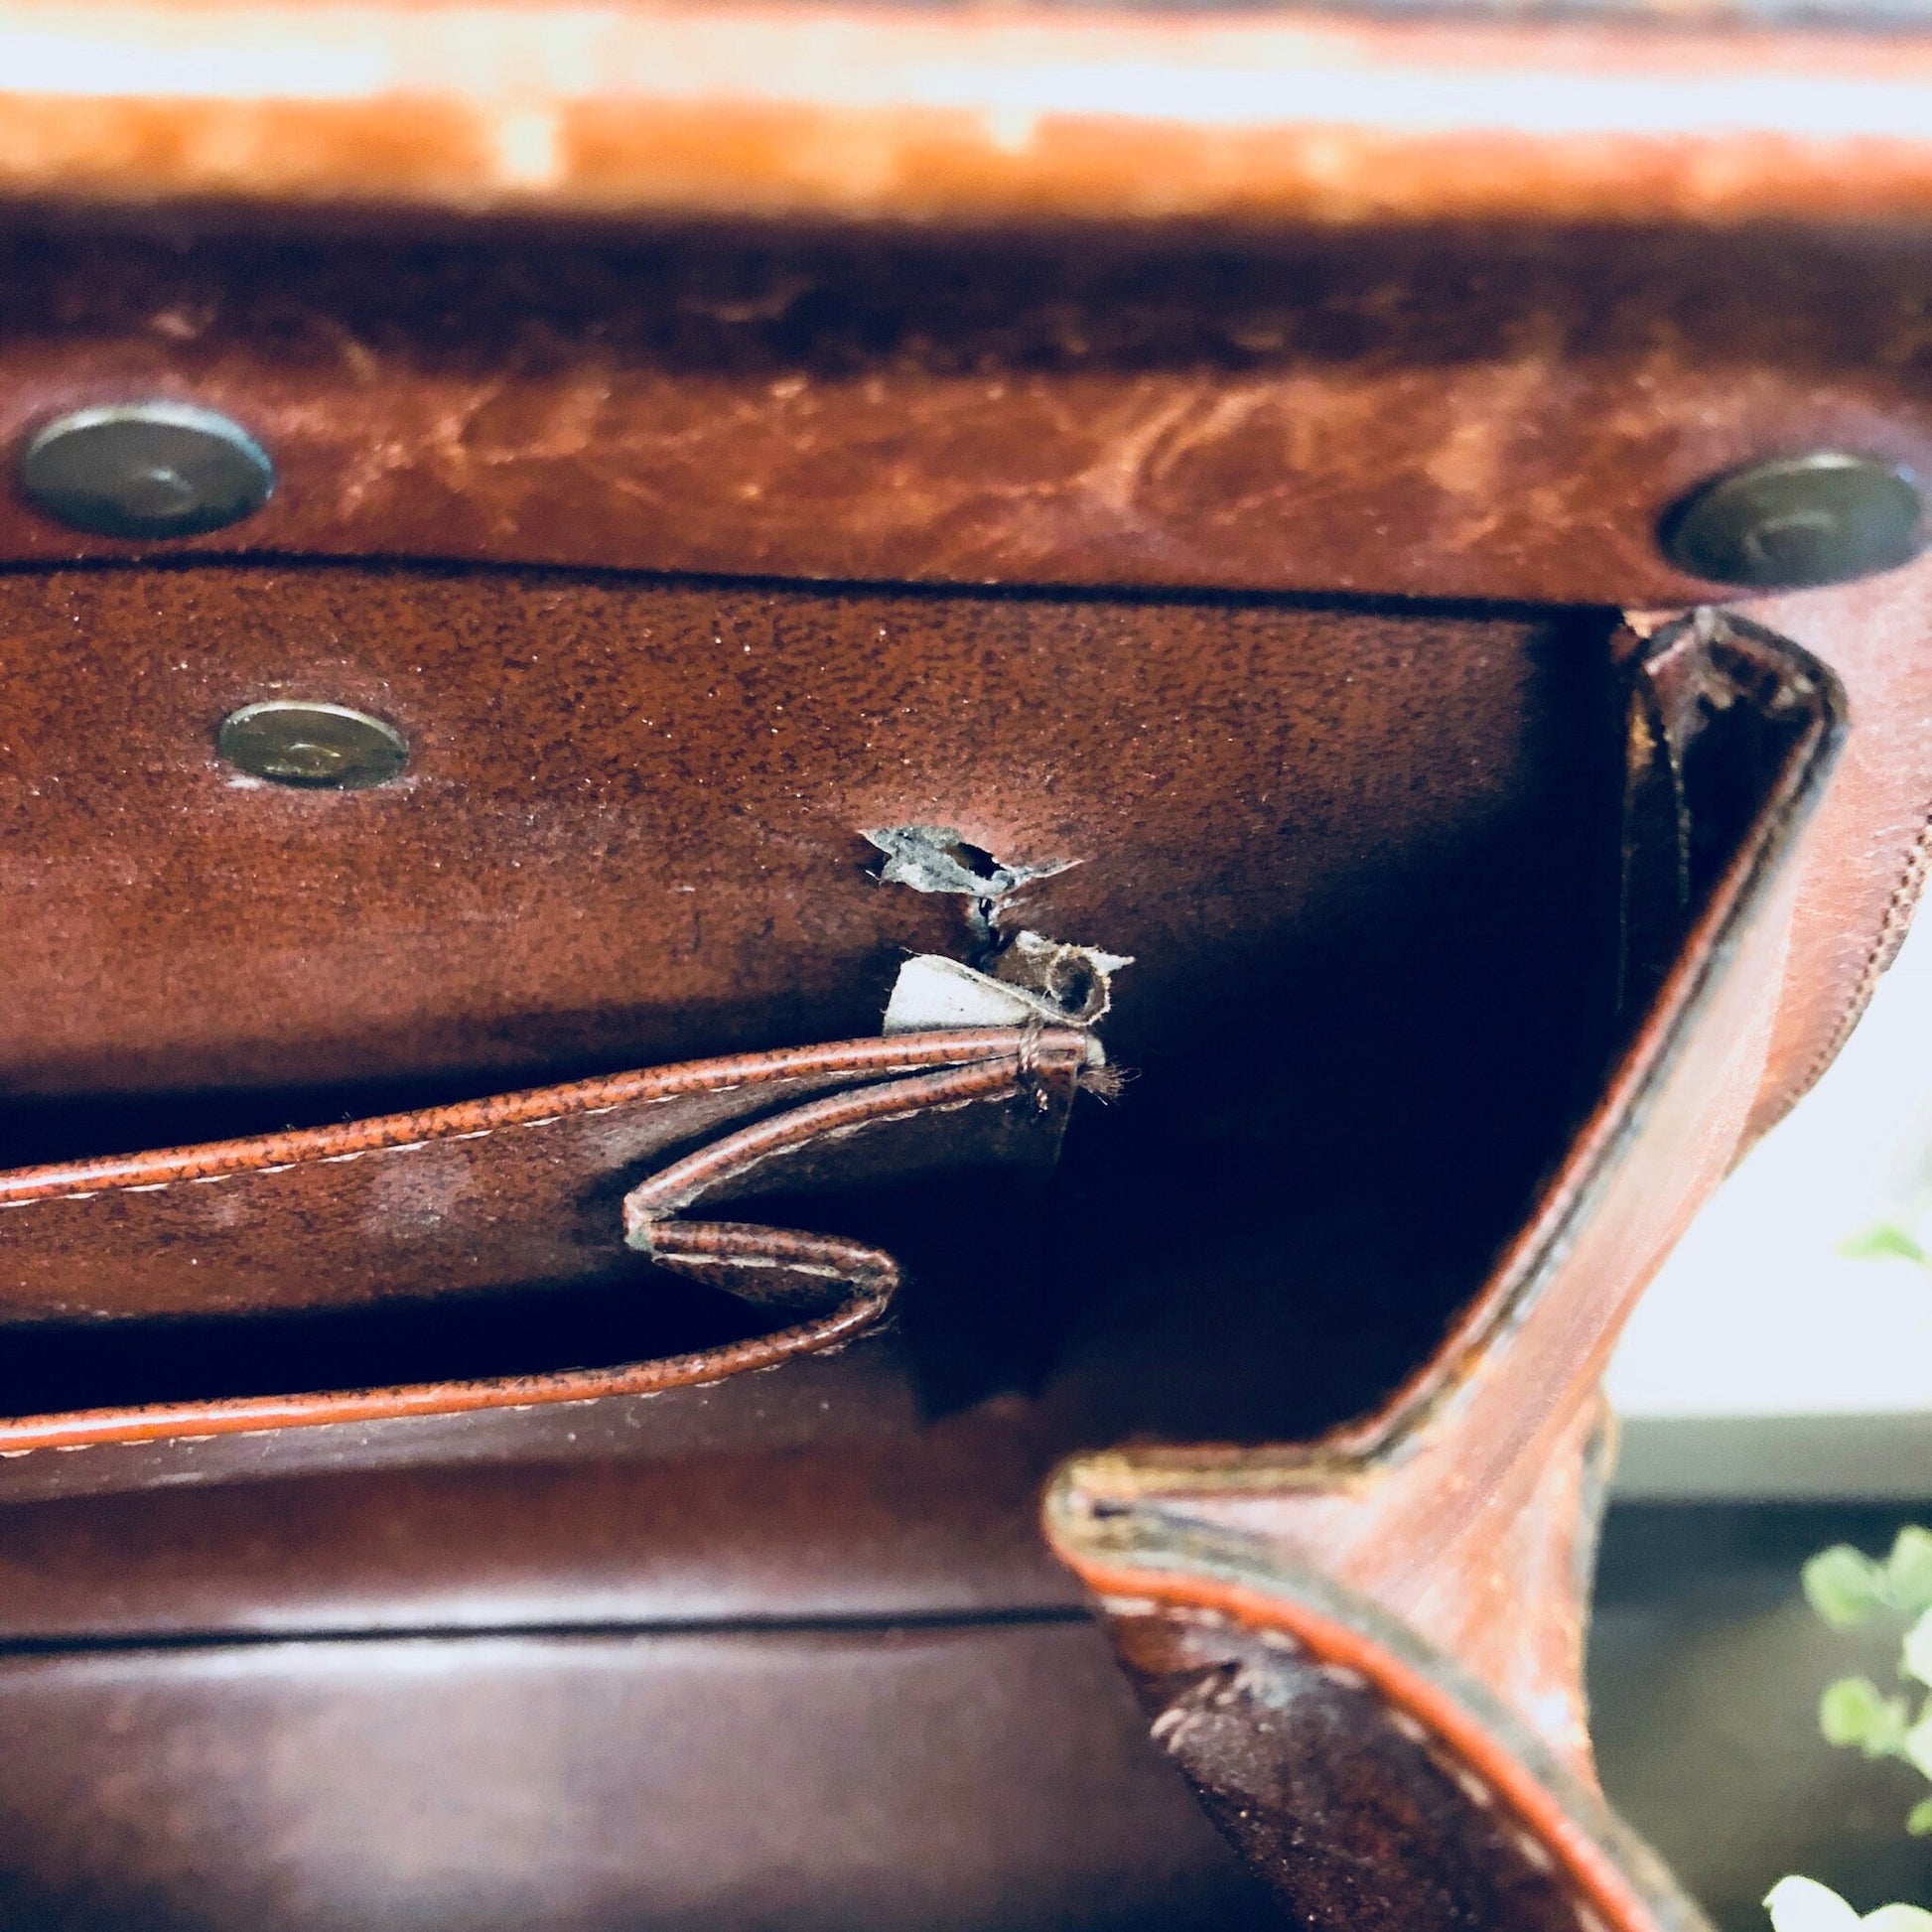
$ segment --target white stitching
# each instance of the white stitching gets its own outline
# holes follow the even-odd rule
[[[1546,1848],[1531,1834],[1526,1831],[1517,1831],[1508,1834],[1517,1852],[1528,1863],[1546,1874],[1554,1871],[1555,1863]]]
[[[1407,1713],[1398,1709],[1391,1708],[1385,1713],[1388,1723],[1401,1734],[1415,1744],[1426,1747],[1431,1741],[1430,1733],[1420,1722]]]

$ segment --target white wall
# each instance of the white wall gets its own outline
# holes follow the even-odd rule
[[[1844,1258],[1839,1244],[1882,1218],[1906,1226],[1932,1250],[1932,908],[1927,911],[1880,987],[1864,1022],[1816,1090],[1745,1161],[1693,1226],[1634,1317],[1612,1367],[1609,1386],[1637,1460],[1645,1460],[1644,1424],[1671,1418],[1932,1417],[1932,1273],[1904,1261]],[[1922,1422],[1899,1440],[1932,1443],[1932,1427]]]

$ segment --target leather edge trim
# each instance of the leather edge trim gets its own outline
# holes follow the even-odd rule
[[[1794,692],[1811,708],[1808,726],[1787,755],[1746,837],[1677,949],[1676,960],[1589,1115],[1572,1135],[1569,1151],[1477,1293],[1465,1305],[1431,1357],[1375,1411],[1310,1444],[1173,1446],[1101,1451],[1077,1458],[1068,1468],[1091,1496],[1120,1501],[1294,1489],[1347,1490],[1424,1446],[1432,1424],[1453,1400],[1472,1366],[1536,1305],[1561,1273],[1565,1255],[1642,1134],[1651,1103],[1681,1056],[1739,947],[1789,863],[1834,767],[1847,729],[1847,699],[1835,672],[1802,646],[1728,613],[1703,612],[1657,632],[1646,648],[1665,649],[1693,622],[1718,622],[1729,637],[1782,657]]]
[[[1041,1517],[1048,1542],[1110,1612],[1224,1617],[1255,1632],[1280,1631],[1325,1664],[1356,1675],[1487,1783],[1520,1826],[1542,1846],[1604,1924],[1624,1932],[1709,1932],[1708,1923],[1652,1851],[1497,1697],[1391,1614],[1258,1541],[1207,1528],[1143,1505],[1095,1505],[1068,1464],[1048,1490]]]
[[[22,1169],[0,1174],[0,1208],[55,1196],[81,1187],[107,1188],[248,1173],[274,1165],[322,1162],[511,1127],[545,1125],[562,1115],[591,1113],[625,1104],[670,1102],[693,1092],[725,1092],[754,1082],[775,1086],[810,1077],[894,1077],[1017,1052],[1023,1031],[1009,1028],[907,1034],[689,1061],[313,1129]]]

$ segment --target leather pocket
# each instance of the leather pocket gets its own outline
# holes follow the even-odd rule
[[[0,1388],[13,1411],[72,1409],[0,1424],[0,1449],[520,1405],[706,1383],[835,1346],[881,1321],[899,1283],[894,1257],[859,1238],[700,1216],[748,1194],[877,1191],[914,1174],[1050,1166],[1089,1047],[1084,1035],[1033,1028],[912,1035],[677,1065],[318,1130],[30,1170],[0,1176],[0,1317],[11,1329]],[[419,1366],[419,1381],[369,1388],[384,1361]],[[462,1370],[506,1355],[499,1373]]]

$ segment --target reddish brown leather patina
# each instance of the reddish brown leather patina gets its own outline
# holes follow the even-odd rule
[[[673,1147],[733,1128],[756,1113],[791,1108],[762,1127],[774,1161],[790,1150],[780,1136],[863,1130],[871,1114],[1009,1098],[1016,1089],[1017,1034],[906,1036],[666,1068],[331,1128],[153,1154],[109,1157],[0,1174],[1,1320],[23,1322],[264,1312],[391,1298],[414,1300],[604,1277],[634,1267],[620,1238],[614,1183]],[[1044,1067],[1066,1077],[1068,1042],[1048,1040],[1036,1050]],[[875,1085],[828,1108],[816,1096],[861,1080]]]
[[[0,576],[11,696],[0,789],[10,1026],[0,1075],[19,1099],[192,1089],[449,1090],[875,1033],[903,954],[965,949],[964,901],[880,885],[866,827],[939,822],[1008,863],[1068,868],[1013,894],[1005,920],[1133,956],[1108,1026],[1130,1065],[1188,1035],[1188,1009],[1266,993],[1293,949],[1408,871],[1424,874],[1411,895],[1477,892],[1494,912],[1436,941],[1455,972],[1533,973],[1586,949],[1616,833],[1591,815],[1614,783],[1604,617],[1313,607],[1286,600],[1100,600],[669,583],[563,573],[203,565],[160,571],[70,569]],[[247,780],[217,755],[218,722],[238,706],[278,695],[349,704],[391,719],[412,741],[411,765],[397,784],[355,793],[304,792]],[[1480,1019],[1552,1038],[1588,999],[1579,990],[1569,1013]],[[16,1164],[61,1128],[15,1114]],[[115,1151],[188,1138],[163,1117]],[[1514,832],[1542,820],[1547,850],[1516,852]],[[1541,957],[1508,958],[1512,923]],[[1416,995],[1448,1008],[1449,985]]]
[[[58,1387],[110,1414],[16,1425],[0,1475],[1,1641],[0,1690],[34,1775],[0,1782],[5,1900],[24,1923],[686,1923],[1235,1924],[1264,1908],[1181,1806],[1174,1766],[1294,1912],[1332,1925],[1653,1928],[1689,1921],[1588,1792],[1577,1679],[1601,1359],[1634,1293],[1734,1152],[1830,1058],[1904,927],[1932,797],[1923,565],[1863,586],[1674,623],[1714,592],[1663,561],[1658,520],[1703,478],[1767,453],[1841,446],[1927,468],[1923,129],[1896,122],[1923,43],[1606,24],[905,16],[764,20],[770,46],[820,48],[761,76],[740,58],[760,23],[719,11],[607,20],[557,69],[557,14],[341,20],[123,12],[125,49],[255,49],[218,97],[50,92],[18,16],[0,12],[15,218],[0,302],[0,434],[16,441],[67,407],[163,395],[230,411],[270,446],[282,483],[258,519],[183,546],[118,546],[0,505],[7,1130],[17,1260],[4,1410]],[[962,1133],[972,1119],[1059,1134],[1075,1050],[1035,1121],[1036,1038],[937,1075],[861,1044],[906,951],[986,962],[1021,927],[1128,955],[1103,1033],[1131,1079],[1111,1110],[1084,1100],[1044,1196]],[[400,784],[331,797],[245,784],[214,751],[226,711],[284,695],[377,711],[413,744]],[[869,829],[940,826],[992,866],[1064,867],[980,906],[885,883]],[[774,1080],[797,1048],[835,1084],[746,1117],[716,1064],[680,1092],[678,1135],[596,1144],[682,1076],[610,1070],[724,1055]],[[1051,1534],[1106,1603],[1170,1765],[1106,1703],[1100,1637],[1030,1526],[1036,1495],[1065,1456]],[[634,1241],[732,1289],[844,1283],[839,1310],[783,1313],[621,1260],[623,1196]],[[655,1351],[572,1299],[637,1283],[714,1332]],[[1010,1714],[918,1761],[878,1699]],[[796,1133],[786,1183],[717,1220],[696,1189]],[[1206,70],[1273,76],[1253,125],[1199,120]],[[450,216],[484,206],[663,223],[509,229]],[[1532,124],[1581,72],[1603,84],[1594,133]],[[516,1806],[576,1827],[508,1876]],[[669,1765],[707,1800],[701,1857],[658,1790]],[[352,1830],[360,1769],[422,1797]],[[336,1364],[422,1361],[424,1378],[354,1394]],[[1641,83],[1692,75],[1706,91],[1639,126]],[[1813,101],[1803,140],[1762,112],[1766,80]],[[1153,49],[1171,69],[1159,112],[1121,90]],[[1334,125],[1312,119],[1324,73],[1366,92]],[[126,1392],[180,1376],[187,1395],[141,1423]],[[329,68],[362,34],[389,82]],[[1823,800],[1843,684],[1854,732]],[[949,1111],[983,1072],[995,1109]]]
[[[1573,1891],[1586,1911],[1617,1924],[1672,1924],[1683,1908],[1659,1876],[1570,1785],[1589,1772],[1580,1682],[1576,1473],[1601,1424],[1590,1375],[1571,1376],[1563,1364],[1602,1362],[1620,1319],[1618,1293],[1633,1299],[1741,1132],[1762,1066],[1796,874],[1792,849],[1833,759],[1837,696],[1822,669],[1717,620],[1664,633],[1645,648],[1631,712],[1632,798],[1661,778],[1694,845],[1699,738],[1736,728],[1745,692],[1788,729],[1763,742],[1762,799],[1603,1101],[1496,1275],[1417,1378],[1363,1426],[1286,1452],[1125,1450],[1071,1464],[1048,1519],[1060,1550],[1113,1604],[1118,1639],[1173,1753],[1296,1915],[1318,1921],[1545,1923]],[[1337,1697],[1383,1703],[1408,1769],[1336,1771],[1322,1796],[1308,1729],[1341,1722],[1312,1708]],[[1410,1825],[1392,1822],[1389,1780],[1410,1789]],[[1199,1613],[1218,1634],[1170,1630],[1163,1616]],[[1276,1633],[1290,1655],[1257,1651],[1243,1629]],[[1458,1859],[1419,1851],[1440,1830],[1462,1849]],[[1348,1874],[1366,1864],[1378,1875],[1365,1893]],[[1513,1735],[1520,1724],[1544,1733],[1536,1749]]]

